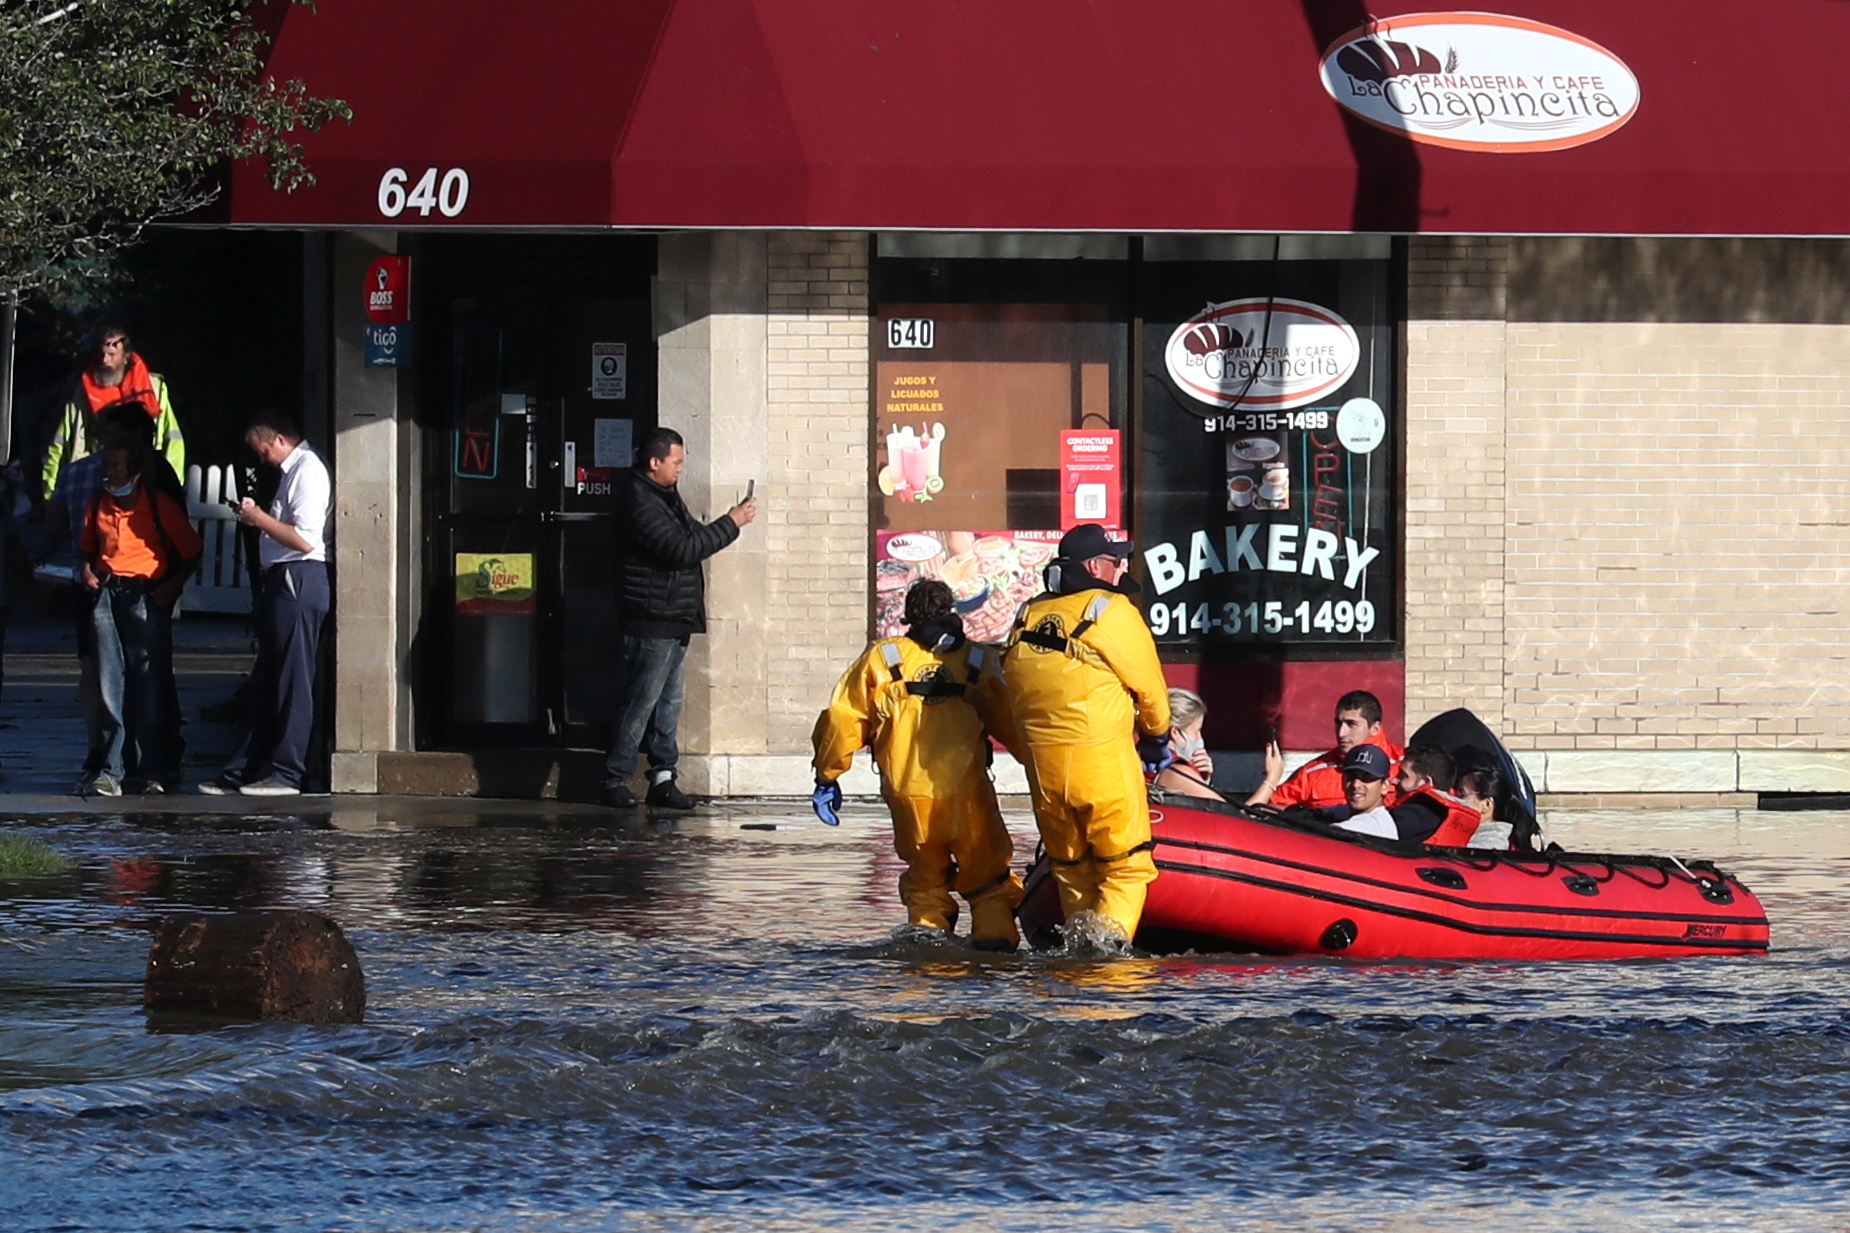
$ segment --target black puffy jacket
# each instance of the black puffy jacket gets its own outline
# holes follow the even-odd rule
[[[675,487],[662,487],[637,470],[624,473],[617,503],[617,610],[621,632],[634,637],[677,638],[705,631],[704,584],[701,562],[733,543],[741,529],[726,514],[704,526],[693,519]]]

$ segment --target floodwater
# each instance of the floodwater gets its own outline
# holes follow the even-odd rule
[[[1220,956],[1087,962],[891,947],[896,866],[878,810],[855,806],[840,831],[804,824],[795,810],[719,809],[696,821],[611,824],[611,815],[363,810],[295,814],[38,816],[5,823],[59,845],[82,863],[71,876],[0,886],[0,1208],[10,1229],[808,1230],[1438,1229],[1850,1229],[1850,816],[1818,814],[1593,812],[1545,817],[1552,836],[1580,850],[1650,850],[1716,858],[1761,895],[1774,925],[1771,956],[1601,963],[1365,965]],[[363,1026],[239,1025],[152,1031],[138,1005],[149,926],[168,909],[307,906],[342,922],[364,965],[370,1002]]]

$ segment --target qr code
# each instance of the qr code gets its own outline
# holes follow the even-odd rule
[[[1074,513],[1077,518],[1085,520],[1103,519],[1107,513],[1107,490],[1104,484],[1090,483],[1076,485],[1074,492]]]

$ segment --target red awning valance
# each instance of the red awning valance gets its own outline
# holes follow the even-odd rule
[[[325,0],[287,13],[271,61],[272,72],[352,103],[355,118],[305,141],[317,186],[287,196],[270,191],[256,167],[234,169],[229,219],[245,225],[1023,230],[1850,235],[1850,98],[1827,69],[1833,49],[1850,47],[1850,6],[1835,0],[1629,0],[1528,0],[1486,16],[1425,9],[1369,15],[1355,0],[1015,0],[1007,5],[879,0]]]

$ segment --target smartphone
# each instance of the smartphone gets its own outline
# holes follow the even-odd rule
[[[748,486],[743,501],[749,501],[754,499],[755,489],[755,478],[748,481]]]

